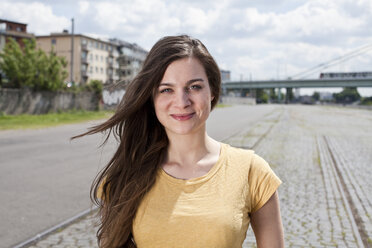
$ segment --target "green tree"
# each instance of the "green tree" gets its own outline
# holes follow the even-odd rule
[[[346,87],[339,93],[334,93],[333,95],[337,103],[351,103],[360,100],[361,96],[360,95],[358,92],[356,87]]]
[[[269,97],[266,92],[262,89],[256,89],[256,103],[267,103],[269,98]]]
[[[316,91],[315,91],[312,96],[312,97],[315,101],[319,101],[320,97],[320,93]]]
[[[271,88],[270,91],[270,97],[269,95],[270,100],[275,102],[275,100],[276,102],[278,97],[275,91],[275,88]]]
[[[24,39],[24,46],[23,50],[14,39],[9,39],[2,53],[0,53],[0,69],[6,76],[10,84],[17,88],[29,87],[35,90],[46,90],[55,91],[63,88],[64,84],[63,82],[67,75],[66,69],[67,63],[63,57],[59,57],[52,51],[48,54],[41,50],[36,48],[36,43],[34,39],[30,40]]]
[[[91,80],[86,86],[86,90],[95,92],[99,97],[100,98],[101,98],[103,89],[103,84],[101,80]]]
[[[359,104],[364,105],[372,105],[372,96],[370,97],[364,97],[361,99],[361,103]]]

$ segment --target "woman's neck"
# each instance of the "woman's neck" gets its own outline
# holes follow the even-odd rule
[[[199,163],[202,164],[211,157],[218,156],[220,151],[220,144],[206,134],[205,129],[200,132],[186,135],[168,134],[169,144],[167,157],[166,164],[175,164],[181,167],[197,166]]]

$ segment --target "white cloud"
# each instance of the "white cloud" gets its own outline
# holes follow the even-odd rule
[[[193,30],[196,34],[200,34],[206,31],[211,23],[212,23],[212,21],[208,19],[207,13],[206,13],[201,9],[196,8],[192,7],[190,7],[186,9],[185,14],[183,17],[184,25],[187,29]]]
[[[28,31],[37,34],[48,34],[51,32],[59,32],[64,29],[69,28],[70,24],[70,20],[67,18],[62,16],[58,16],[53,13],[52,7],[41,3],[35,2],[30,3],[8,2],[2,1],[4,2],[0,2],[0,16],[5,19],[16,21],[28,24]]]
[[[63,4],[51,1],[27,3],[21,0],[14,2],[3,0],[0,4],[0,17],[7,19],[28,23],[31,31],[44,34],[54,31],[59,31],[70,26],[69,16],[75,14],[76,29],[82,33],[103,37],[114,37],[137,43],[148,50],[161,36],[187,33],[203,41],[222,68],[231,70],[233,79],[239,80],[241,74],[244,79],[249,79],[251,74],[254,79],[285,78],[346,53],[365,44],[372,43],[370,34],[372,19],[372,0],[266,0],[258,1],[236,0],[208,0],[204,1],[168,0],[98,0],[92,1],[82,0],[78,2],[67,0]],[[325,70],[371,70],[372,51]],[[317,76],[319,71],[312,75]]]
[[[80,1],[78,2],[79,8],[79,13],[83,15],[87,13],[88,12],[90,7],[90,3],[87,1]]]

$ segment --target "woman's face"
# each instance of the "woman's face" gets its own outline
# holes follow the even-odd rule
[[[167,67],[154,98],[154,103],[156,115],[159,121],[164,127],[168,135],[173,134],[188,134],[205,130],[205,123],[209,115],[211,108],[211,102],[213,99],[205,70],[202,64],[196,58],[190,57],[177,60],[173,62]]]

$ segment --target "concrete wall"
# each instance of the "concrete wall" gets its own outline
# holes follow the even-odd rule
[[[90,111],[98,109],[99,99],[94,93],[89,92],[77,93],[78,94],[67,92],[34,92],[30,90],[10,89],[0,89],[0,112],[7,114],[21,114],[25,113],[30,114],[41,114],[51,112],[72,110],[73,109],[90,110]]]
[[[256,99],[251,97],[239,97],[227,96],[223,96],[221,97],[220,98],[220,103],[225,104],[242,104],[255,105],[256,103]]]
[[[104,105],[104,109],[115,109],[122,99],[125,93],[125,91],[124,89],[120,89],[112,90],[104,89],[102,93],[102,100]]]

